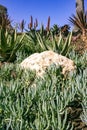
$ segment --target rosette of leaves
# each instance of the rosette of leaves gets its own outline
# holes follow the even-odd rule
[[[3,62],[13,62],[16,58],[16,54],[17,50],[19,50],[22,46],[23,45],[22,42],[23,39],[25,34],[24,33],[18,41],[17,34],[16,30],[14,30],[12,34],[9,34],[7,30],[6,31],[2,28],[1,27],[0,34],[0,38],[1,36],[0,41],[0,60]]]
[[[58,38],[54,37],[55,36],[51,33],[50,37],[49,36],[45,38],[43,37],[41,37],[43,36],[39,33],[36,34],[38,42],[40,46],[43,50],[51,50],[57,53],[64,55],[64,56],[67,55],[70,50],[71,50],[70,45],[72,36],[72,32],[68,34],[68,35],[64,40],[62,35],[61,32]],[[51,37],[51,39],[49,38]]]
[[[47,46],[48,50],[51,50],[55,52],[65,56],[68,55],[69,51],[71,50],[70,45],[72,36],[72,32],[68,34],[68,36],[64,39],[60,31],[60,34],[58,38],[56,39],[52,34],[51,36],[52,42],[51,40],[51,45]]]

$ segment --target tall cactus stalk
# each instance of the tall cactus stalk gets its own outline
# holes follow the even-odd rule
[[[79,13],[80,11],[84,12],[84,0],[76,0],[76,16],[78,11]]]
[[[84,0],[76,0],[76,17],[78,17],[78,13],[80,12],[84,12],[85,11],[84,6]],[[75,25],[74,27],[74,32],[77,32],[78,30],[78,29]]]

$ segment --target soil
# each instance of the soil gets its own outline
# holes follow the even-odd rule
[[[83,54],[86,50],[87,52],[87,38],[83,41],[81,37],[79,36],[77,37],[72,37],[71,45],[74,46],[76,52],[80,54]]]
[[[82,121],[80,117],[80,116],[82,113],[82,108],[81,107],[75,108],[77,107],[68,107],[68,123],[70,123],[74,126],[74,130],[87,130],[87,125],[83,122]]]

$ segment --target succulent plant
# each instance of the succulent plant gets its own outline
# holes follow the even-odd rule
[[[1,35],[0,44],[0,60],[2,61],[6,61],[11,62],[15,60],[16,58],[16,54],[17,50],[19,50],[23,44],[22,45],[22,41],[23,39],[25,34],[24,33],[18,42],[17,35],[17,33],[15,29],[14,32],[11,34],[10,35],[6,29],[6,32],[3,28],[1,29],[0,30],[0,37]]]

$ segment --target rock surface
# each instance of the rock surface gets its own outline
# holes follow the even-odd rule
[[[20,65],[22,68],[27,69],[35,70],[37,75],[40,76],[42,76],[44,73],[47,67],[49,67],[51,64],[60,65],[63,69],[62,73],[65,74],[67,72],[69,72],[75,70],[75,66],[73,61],[64,56],[58,54],[52,51],[45,51],[41,53],[35,53],[23,60]]]

